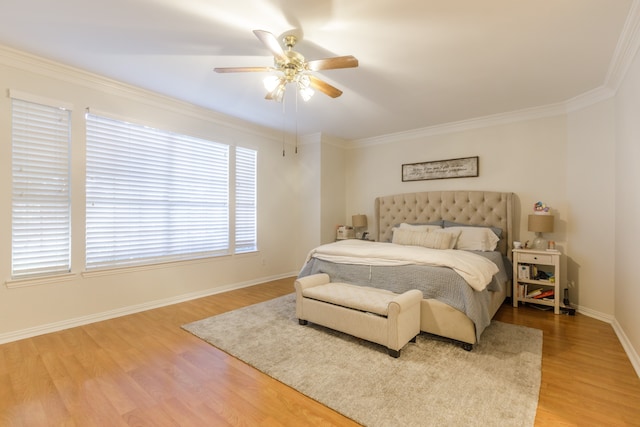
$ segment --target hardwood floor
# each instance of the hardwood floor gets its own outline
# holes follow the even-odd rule
[[[0,426],[356,426],[354,422],[289,388],[180,329],[183,324],[289,293],[293,291],[293,279],[285,279],[7,344],[0,345]],[[544,333],[542,381],[535,426],[640,426],[640,381],[610,325],[579,314],[575,316],[557,315],[525,307],[517,309],[504,305],[496,316],[497,320],[542,329]]]

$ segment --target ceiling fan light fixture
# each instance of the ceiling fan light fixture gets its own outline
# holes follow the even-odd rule
[[[275,100],[277,102],[282,102],[285,93],[286,87],[286,82],[284,81],[280,81],[277,87],[272,91],[271,92],[271,99]]]
[[[280,83],[280,79],[281,80],[278,76],[274,75],[270,75],[266,77],[265,77],[263,81],[264,86],[265,88],[268,92],[272,92],[277,88]]]
[[[262,80],[267,92],[266,99],[282,102],[287,83],[294,83],[304,101],[308,101],[315,92],[319,91],[333,98],[337,98],[342,95],[342,91],[317,77],[307,74],[309,72],[358,67],[358,60],[351,55],[306,61],[303,55],[293,50],[298,40],[294,34],[285,35],[283,39],[285,51],[274,35],[267,31],[261,30],[253,30],[254,34],[273,55],[274,61],[274,67],[217,67],[213,70],[218,73],[249,72],[266,72],[275,71],[283,75],[271,75]]]
[[[309,101],[314,94],[314,90],[310,87],[304,87],[300,84],[298,90],[302,98],[305,102]]]
[[[305,102],[309,101],[315,92],[311,87],[311,81],[308,75],[303,74],[299,74],[296,79],[297,83],[297,87],[300,94],[302,98]]]
[[[299,85],[300,88],[305,88],[310,87],[311,83],[309,76],[305,74],[299,74],[297,77],[297,81]]]

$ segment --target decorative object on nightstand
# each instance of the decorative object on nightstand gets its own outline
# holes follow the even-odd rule
[[[365,229],[367,226],[367,216],[363,214],[352,215],[352,225],[355,231],[356,238],[362,238],[362,233],[359,234],[359,230]]]
[[[560,314],[561,303],[560,262],[560,251],[513,249],[513,287],[512,296],[513,306],[517,307],[519,302],[531,303],[553,308],[555,314]]]
[[[543,250],[547,249],[547,241],[542,237],[542,233],[548,233],[553,232],[554,226],[554,216],[550,215],[548,206],[541,202],[537,202],[534,206],[534,214],[528,216],[528,231],[537,233],[532,245],[532,249],[537,250]]]
[[[337,227],[336,234],[336,240],[340,240],[355,239],[355,232],[354,228],[350,226],[341,225]]]

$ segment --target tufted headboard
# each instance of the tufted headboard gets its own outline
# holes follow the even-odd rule
[[[475,191],[434,191],[430,192],[407,193],[375,198],[375,216],[377,224],[378,241],[391,241],[393,226],[404,222],[409,223],[426,223],[439,220],[446,220],[465,224],[497,227],[503,229],[503,235],[497,246],[501,253],[511,259],[511,250],[513,238],[513,193],[507,192]]]

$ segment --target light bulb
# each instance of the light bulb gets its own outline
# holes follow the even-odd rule
[[[314,90],[312,88],[308,87],[304,87],[300,86],[299,88],[299,92],[302,98],[305,102],[309,101],[314,94]]]
[[[282,102],[282,101],[284,97],[286,86],[284,82],[280,82],[279,86],[277,86],[274,90],[272,98],[277,102]]]
[[[267,91],[269,92],[273,92],[280,83],[280,79],[278,76],[272,75],[268,75],[270,76],[265,77],[263,81],[264,86]]]
[[[310,79],[308,75],[299,75],[298,79],[297,79],[299,84],[301,88],[309,88],[309,87],[311,83]]]

